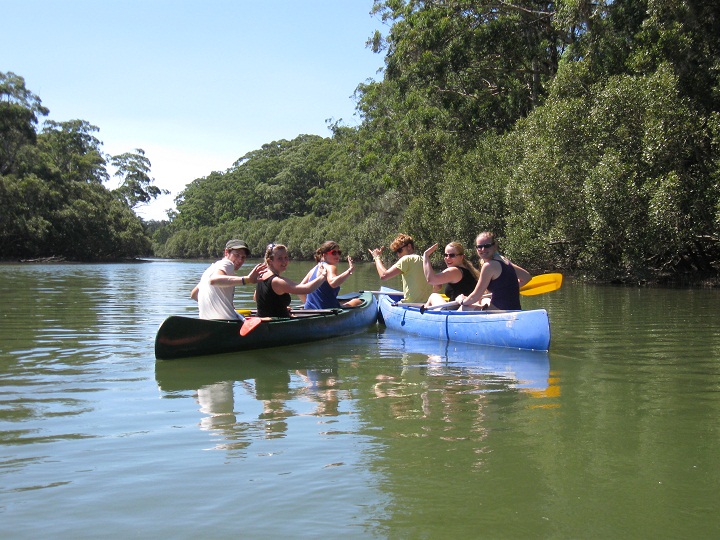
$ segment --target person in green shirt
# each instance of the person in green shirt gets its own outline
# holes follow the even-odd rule
[[[374,260],[380,279],[384,281],[400,275],[402,279],[404,297],[403,301],[409,303],[425,303],[433,291],[424,274],[422,257],[416,254],[414,241],[411,236],[401,233],[392,242],[390,248],[400,259],[390,268],[385,267],[382,261],[381,256],[384,246],[369,250]]]

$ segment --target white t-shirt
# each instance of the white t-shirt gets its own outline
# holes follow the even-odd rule
[[[211,265],[202,275],[198,288],[198,296],[199,318],[204,319],[217,319],[221,320],[238,319],[239,315],[235,310],[233,302],[235,286],[214,286],[209,283],[211,276],[221,269],[227,275],[232,276],[235,274],[233,262],[227,259],[222,259]]]

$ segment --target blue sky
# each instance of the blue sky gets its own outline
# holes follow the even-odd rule
[[[49,120],[62,121],[82,118],[100,129],[96,136],[109,156],[142,148],[152,163],[151,175],[159,186],[172,192],[137,213],[147,219],[163,219],[175,196],[192,180],[229,168],[237,158],[274,140],[293,138],[301,134],[330,135],[326,119],[357,125],[359,121],[352,96],[357,85],[369,79],[382,80],[383,55],[372,53],[364,44],[375,30],[387,31],[377,16],[370,16],[371,0],[0,0],[3,24],[0,34],[0,72],[13,72],[25,79],[26,85],[50,110]]]

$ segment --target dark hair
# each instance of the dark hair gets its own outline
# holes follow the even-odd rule
[[[315,250],[314,257],[316,262],[320,262],[324,254],[329,252],[333,250],[340,250],[339,244],[334,241],[325,241],[320,247]]]

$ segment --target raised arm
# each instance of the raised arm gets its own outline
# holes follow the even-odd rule
[[[316,290],[326,279],[326,269],[322,266],[318,268],[317,278],[316,278],[305,283],[298,284],[286,278],[279,276],[272,280],[271,286],[277,294],[285,294],[285,293],[301,295],[306,295]]]
[[[376,269],[381,280],[385,281],[401,274],[402,273],[401,269],[397,265],[397,263],[389,269],[386,268],[383,263],[380,256],[384,248],[384,247],[374,249],[369,251],[373,258],[376,266]]]
[[[456,283],[462,279],[462,271],[456,267],[448,267],[439,273],[435,273],[430,262],[430,256],[438,249],[438,244],[436,243],[425,251],[423,255],[423,269],[427,282],[431,285],[442,285],[448,283]]]
[[[228,275],[222,270],[218,270],[210,277],[209,281],[210,285],[223,287],[243,285],[256,283],[259,276],[267,269],[267,265],[264,262],[255,266],[249,274],[245,276],[232,276]]]
[[[327,281],[331,287],[336,288],[340,287],[343,282],[353,273],[354,269],[354,263],[352,258],[348,255],[347,260],[349,265],[348,269],[341,273],[337,275],[337,266],[324,263],[327,270]]]
[[[428,283],[433,284],[434,274],[430,260],[430,256],[437,250],[438,245],[439,244],[435,243],[426,250],[423,254],[423,268],[424,274]]]

